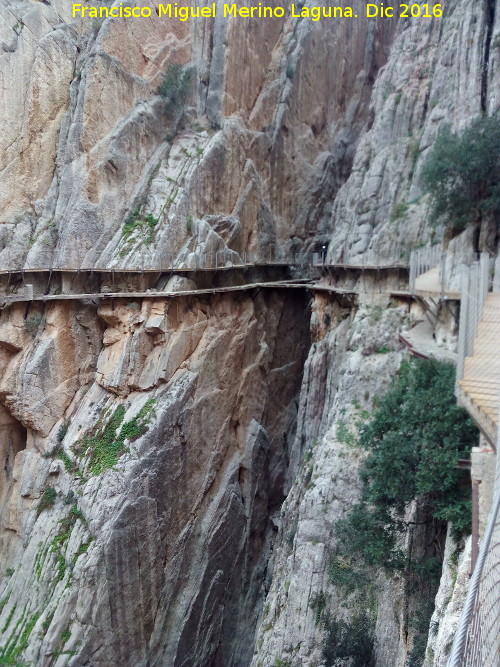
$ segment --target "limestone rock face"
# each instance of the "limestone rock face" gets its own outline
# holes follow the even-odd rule
[[[429,640],[426,653],[426,657],[423,667],[445,667],[448,661],[453,641],[468,590],[471,562],[471,539],[469,538],[463,551],[458,559],[454,559],[453,554],[457,549],[451,534],[448,534],[444,556],[444,563],[439,590],[436,596],[434,612],[431,619],[430,626]]]
[[[2,331],[4,358],[3,375],[10,389],[3,388],[1,420],[2,487],[1,566],[15,564],[12,576],[2,576],[2,644],[31,664],[203,664],[249,664],[252,648],[247,639],[253,634],[273,528],[268,518],[281,505],[286,464],[286,439],[293,440],[296,403],[308,341],[307,321],[299,325],[305,306],[303,295],[287,291],[283,295],[267,292],[258,296],[246,294],[104,303],[98,309],[52,306],[40,314],[34,339],[17,308]],[[31,638],[26,646],[19,639],[19,631]]]
[[[0,168],[2,172],[0,262],[10,266],[157,266],[161,262],[186,259],[186,251],[199,255],[223,248],[259,253],[270,243],[297,250],[311,244],[326,221],[335,193],[348,174],[357,140],[366,120],[373,82],[386,57],[396,26],[395,21],[372,22],[367,20],[314,22],[309,19],[252,20],[223,18],[221,2],[215,21],[180,21],[173,18],[92,20],[71,18],[71,6],[61,0],[51,3],[6,1],[1,9],[3,52],[0,67],[12,96],[1,108]],[[192,68],[192,87],[185,101],[186,114],[180,124],[177,114],[164,114],[157,88],[170,63],[182,63]],[[122,230],[125,220],[137,212],[135,227],[124,236]],[[219,217],[231,220],[232,234],[221,233]],[[144,222],[148,215],[155,219],[154,230]]]
[[[341,189],[333,207],[330,228],[333,232],[329,248],[330,261],[348,260],[358,262],[406,260],[409,248],[435,239],[440,240],[440,231],[429,225],[429,200],[423,195],[419,180],[422,166],[440,128],[447,123],[455,130],[460,130],[483,112],[490,114],[500,109],[498,58],[498,48],[493,47],[492,35],[498,33],[500,18],[495,3],[477,3],[473,6],[465,0],[453,0],[444,5],[444,20],[419,20],[402,22],[386,65],[379,72],[370,105],[368,130],[360,140],[349,179]]]
[[[361,410],[370,409],[374,397],[383,393],[401,362],[403,352],[396,350],[383,354],[376,353],[383,340],[397,339],[397,333],[409,323],[404,309],[392,308],[382,311],[382,305],[361,307],[356,315],[340,322],[333,311],[328,328],[312,345],[305,367],[297,434],[292,451],[302,462],[282,509],[281,525],[273,559],[273,572],[258,629],[252,667],[271,667],[279,658],[294,667],[324,664],[322,653],[325,614],[330,613],[348,618],[355,604],[344,589],[332,585],[328,575],[335,552],[335,523],[359,498],[361,486],[357,470],[363,453],[353,445],[356,431],[355,422]],[[380,576],[377,585],[378,593],[376,635],[379,643],[378,664],[405,665],[406,647],[401,638],[403,595],[399,585]],[[325,600],[318,612],[317,599]]]
[[[45,311],[35,306],[27,311],[22,303],[2,312],[0,319],[0,348],[2,352],[0,396],[4,405],[15,418],[35,432],[35,445],[37,436],[46,437],[63,414],[81,387],[88,383],[95,373],[95,358],[101,346],[99,322],[94,328],[89,327],[88,318],[90,308],[78,306],[72,301],[50,305]]]

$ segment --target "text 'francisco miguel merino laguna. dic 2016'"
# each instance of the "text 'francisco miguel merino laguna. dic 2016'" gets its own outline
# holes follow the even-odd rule
[[[442,4],[424,3],[402,4],[391,6],[381,2],[377,3],[368,3],[355,10],[351,7],[331,6],[317,6],[303,7],[299,5],[292,4],[286,7],[280,6],[271,7],[259,2],[252,6],[239,6],[235,4],[225,3],[222,7],[222,15],[227,18],[283,18],[287,12],[293,17],[308,18],[315,21],[325,18],[356,18],[363,16],[370,18],[441,18],[442,13]],[[184,6],[177,3],[159,4],[154,8],[146,6],[124,6],[122,2],[112,7],[98,6],[84,6],[79,3],[72,4],[72,17],[77,18],[143,18],[160,17],[175,18],[181,21],[196,18],[214,18],[218,15],[217,2],[201,7]]]

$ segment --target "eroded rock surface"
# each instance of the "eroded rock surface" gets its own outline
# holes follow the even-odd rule
[[[98,310],[79,311],[79,324],[66,312],[67,327],[52,328],[61,308],[49,308],[33,339],[25,330],[10,335],[11,349],[2,371],[5,377],[25,378],[23,383],[11,383],[2,420],[2,449],[6,466],[2,481],[2,563],[15,564],[14,573],[4,579],[1,644],[33,664],[232,664],[248,663],[252,647],[247,641],[255,625],[261,585],[273,530],[268,518],[282,502],[286,457],[286,438],[293,439],[297,396],[308,339],[307,322],[297,326],[297,316],[306,308],[302,294],[242,295],[103,304]],[[122,438],[114,460],[103,457],[101,444]],[[71,388],[76,400],[65,400],[64,386]],[[59,390],[52,401],[47,388],[49,384]],[[46,385],[30,385],[30,378],[42,378]],[[25,630],[31,638],[27,647],[20,637]],[[77,336],[88,334],[87,348]],[[47,503],[47,489],[53,489],[54,497]],[[37,403],[27,401],[32,392]],[[89,378],[87,367],[96,370]]]
[[[383,310],[381,303],[361,308],[356,314],[340,322],[333,311],[318,303],[321,315],[330,314],[330,326],[317,329],[320,338],[313,342],[305,368],[298,425],[294,448],[301,452],[302,465],[283,506],[279,540],[275,548],[273,575],[256,639],[256,652],[251,665],[266,667],[282,660],[293,666],[325,664],[322,653],[325,616],[331,612],[347,619],[355,612],[356,604],[350,591],[332,585],[329,575],[335,553],[335,523],[359,498],[361,487],[357,469],[364,453],[355,446],[356,421],[362,410],[370,409],[374,397],[384,392],[404,356],[396,335],[411,323],[405,309],[395,308]],[[387,580],[381,574],[377,583],[376,635],[379,642],[378,664],[404,664],[407,648],[401,639],[403,596],[400,584]],[[317,599],[325,603],[318,610]]]
[[[261,252],[270,243],[297,250],[317,241],[338,188],[348,175],[356,142],[366,120],[373,81],[384,62],[396,27],[395,21],[313,22],[308,19],[245,20],[181,21],[174,19],[134,19],[132,31],[129,20],[72,20],[68,3],[6,2],[2,10],[3,73],[16,93],[1,109],[2,139],[0,163],[3,173],[1,262],[14,266],[90,265],[156,266],[170,256],[184,262],[190,253],[198,254],[228,247],[238,253]],[[157,90],[163,73],[173,61],[192,67],[192,88],[185,102],[188,113],[180,125],[176,114],[165,115]],[[122,235],[124,220],[137,210],[158,220],[153,235],[140,224],[127,238]],[[233,233],[226,235],[217,221],[230,219]],[[9,122],[18,108],[23,108],[13,124]]]

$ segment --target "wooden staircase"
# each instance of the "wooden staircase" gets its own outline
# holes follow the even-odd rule
[[[466,357],[465,362],[463,379],[459,381],[459,396],[461,404],[465,407],[480,429],[492,445],[496,446],[499,420],[500,390],[500,292],[488,293],[484,306],[481,320],[478,326],[477,336],[474,341],[472,356]]]

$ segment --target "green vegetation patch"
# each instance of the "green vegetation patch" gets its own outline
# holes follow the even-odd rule
[[[40,616],[40,611],[33,614],[25,625],[19,639],[17,646],[13,652],[13,657],[19,656],[21,652],[25,650],[28,646],[28,640],[34,627]]]
[[[348,661],[349,667],[374,667],[376,663],[375,648],[374,625],[367,613],[358,613],[348,622],[337,618],[327,617],[325,621],[325,631],[323,643],[323,657],[325,661],[325,667],[334,667],[339,664],[347,664],[343,661]]]
[[[17,607],[17,605],[14,605],[11,610],[1,631],[3,633],[7,630],[11,622]]]
[[[87,552],[89,547],[91,544],[94,538],[90,538],[86,543],[82,543],[77,551],[73,557],[72,563],[75,564],[79,557],[81,555]]]
[[[63,444],[58,444],[51,452],[43,455],[44,458],[56,458],[62,461],[66,470],[70,473],[77,476],[82,477],[81,473],[76,464],[69,457],[66,453],[62,445]]]
[[[46,617],[42,623],[42,630],[44,634],[47,632],[52,622],[55,612],[55,610],[53,610],[48,613]]]
[[[391,214],[391,222],[395,222],[405,217],[407,213],[410,205],[406,202],[398,202],[393,208]]]
[[[156,226],[158,225],[159,219],[154,217],[152,214],[142,215],[138,209],[129,214],[124,223],[122,230],[122,238],[126,240],[137,232],[145,244],[151,244],[155,239]]]
[[[25,663],[21,663],[18,659],[20,655],[29,645],[29,638],[41,614],[40,612],[36,612],[25,621],[22,631],[18,635],[18,628],[25,616],[25,612],[21,617],[17,623],[15,628],[7,643],[4,647],[0,647],[0,665],[9,665],[17,667],[21,667]],[[9,618],[11,619],[16,607],[14,607]],[[7,627],[5,627],[4,632]]]
[[[433,216],[435,220],[442,219],[450,224],[454,231],[460,231],[469,225],[479,225],[484,218],[497,216],[500,212],[500,111],[491,116],[482,116],[476,119],[461,133],[453,133],[448,125],[439,133],[433,148],[422,169],[422,184],[425,190],[431,194],[433,205]]]
[[[173,115],[181,110],[190,88],[192,77],[192,68],[184,66],[178,63],[172,63],[168,65],[159,88],[158,92],[164,101],[163,107],[165,112],[168,116]]]
[[[427,601],[433,600],[441,569],[441,553],[438,546],[434,552],[428,548],[424,555],[409,557],[402,549],[407,534],[417,529],[429,535],[445,535],[446,522],[451,521],[455,538],[459,540],[470,531],[470,486],[465,478],[467,473],[457,467],[458,460],[469,456],[471,448],[477,443],[478,432],[464,410],[457,405],[454,393],[455,369],[450,363],[415,359],[403,363],[389,391],[380,399],[366,422],[357,424],[359,431],[359,445],[368,452],[360,468],[360,475],[364,485],[361,499],[336,526],[338,553],[332,558],[329,576],[331,584],[345,588],[349,595],[356,590],[368,600],[374,596],[369,590],[370,568],[384,568],[389,574],[398,572],[402,576],[413,619],[410,623],[415,635],[412,654],[413,664],[420,664],[432,607]],[[335,619],[328,631],[339,645],[351,643],[356,623],[350,627]],[[410,522],[406,514],[413,502],[416,509],[416,519]],[[349,657],[329,652],[337,658]],[[333,639],[326,641],[331,648]]]
[[[65,419],[59,428],[56,437],[58,444],[61,444],[64,439],[69,428],[71,423],[71,419]]]
[[[10,591],[5,597],[0,600],[0,613],[2,612],[10,597],[11,593]]]
[[[44,321],[43,315],[35,314],[27,317],[24,321],[24,327],[30,334],[34,335],[38,330],[40,326]]]
[[[47,487],[44,491],[40,500],[40,502],[37,508],[37,516],[43,511],[50,509],[54,506],[57,496],[57,492],[54,487]]]
[[[315,613],[315,625],[319,625],[322,620],[322,617],[326,607],[327,603],[327,598],[326,594],[322,591],[318,592],[320,593],[315,593],[311,598],[309,605]]]
[[[396,545],[409,527],[404,520],[405,512],[414,498],[430,521],[452,521],[455,535],[458,539],[470,530],[470,488],[460,484],[465,472],[457,468],[458,459],[468,457],[472,446],[477,443],[477,430],[465,411],[457,405],[454,393],[455,368],[450,364],[416,359],[401,365],[397,378],[389,392],[380,400],[369,421],[360,426],[359,444],[369,452],[360,472],[364,485],[362,499],[352,510],[348,517],[337,523],[340,539],[346,551],[359,553],[367,565],[383,566],[389,569],[400,568],[405,565],[405,558]]]
[[[86,521],[84,516],[75,503],[70,509],[68,515],[59,521],[60,525],[59,533],[55,535],[50,544],[50,552],[56,555],[56,566],[57,580],[61,581],[64,577],[67,567],[66,560],[63,553],[76,521],[79,520],[86,525]]]
[[[93,429],[80,440],[75,446],[75,452],[80,456],[89,455],[89,466],[92,474],[97,475],[114,466],[124,451],[124,443],[126,439],[133,441],[147,431],[152,416],[155,400],[152,398],[147,400],[145,404],[135,417],[130,421],[123,423],[124,416],[126,411],[124,406],[119,406],[108,420],[101,418]]]

